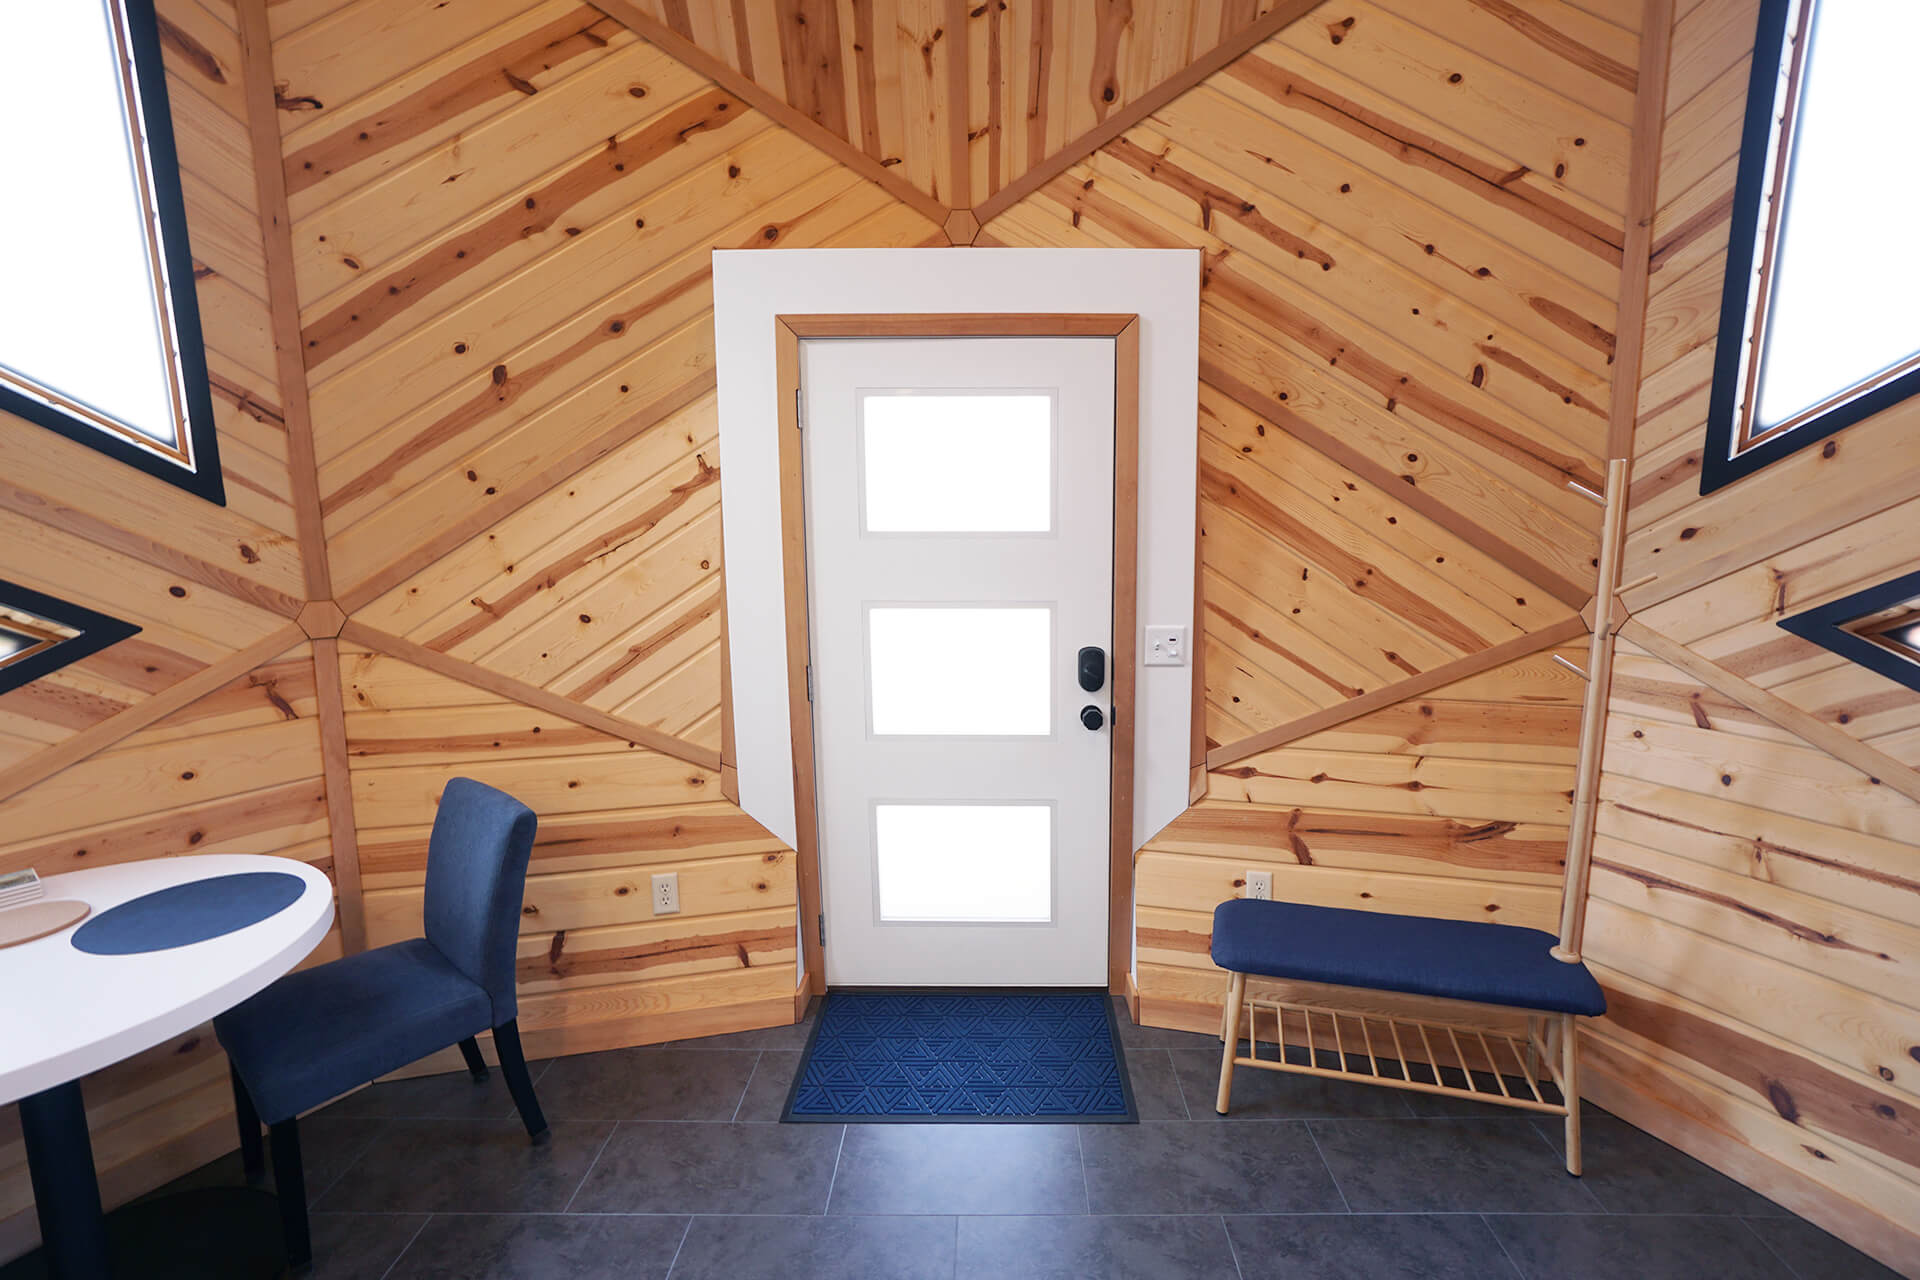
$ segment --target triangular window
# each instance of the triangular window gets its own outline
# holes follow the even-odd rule
[[[181,193],[152,0],[58,0],[0,4],[0,45],[14,54],[0,83],[0,167],[9,177],[9,196],[0,203],[0,410],[54,429],[217,502],[224,501]]]
[[[71,604],[8,581],[0,581],[0,694],[17,688],[139,632],[140,628],[81,606]]]
[[[1736,189],[1701,487],[1706,493],[1920,390],[1920,316],[1911,303],[1920,288],[1920,239],[1914,235],[1913,216],[1920,203],[1920,170],[1886,150],[1889,128],[1912,117],[1918,104],[1910,53],[1920,45],[1920,4],[1864,0],[1763,0]]]

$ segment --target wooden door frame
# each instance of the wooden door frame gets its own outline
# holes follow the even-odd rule
[[[817,995],[826,991],[812,711],[804,674],[810,661],[809,609],[799,408],[801,389],[800,342],[813,338],[995,337],[1105,337],[1115,343],[1112,698],[1107,966],[1109,992],[1125,994],[1131,963],[1133,884],[1134,730],[1138,586],[1139,322],[1138,314],[910,314],[776,315],[775,320],[776,370],[779,431],[779,484],[789,710],[793,770],[802,948],[808,988]]]

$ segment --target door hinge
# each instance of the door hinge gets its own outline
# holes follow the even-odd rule
[[[795,421],[796,429],[801,429],[803,426],[804,400],[801,387],[795,386]]]
[[[824,947],[826,943],[826,935],[824,917],[824,912],[817,916],[819,946]]]
[[[811,668],[809,663],[804,669],[804,673],[807,699],[810,704],[813,700],[813,687],[811,677]]]

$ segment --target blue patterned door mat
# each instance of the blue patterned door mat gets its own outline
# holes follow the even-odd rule
[[[783,1122],[930,1123],[1136,1123],[1137,1115],[1110,1000],[1104,991],[1019,989],[915,990],[832,990],[823,1002],[782,1115]]]

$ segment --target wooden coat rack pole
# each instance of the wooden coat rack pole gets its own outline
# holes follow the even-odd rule
[[[1592,637],[1586,674],[1587,679],[1563,889],[1558,945],[1551,952],[1558,959],[1575,964],[1581,960],[1603,747],[1604,725],[1610,689],[1627,500],[1627,460],[1615,457],[1608,464]]]

